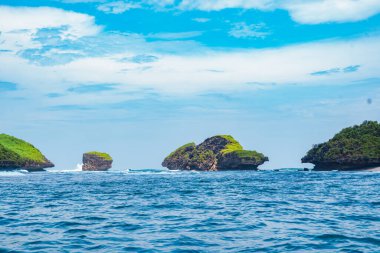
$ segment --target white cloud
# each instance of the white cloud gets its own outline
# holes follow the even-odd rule
[[[104,0],[61,0],[62,2],[67,3],[85,3],[100,2],[104,2]]]
[[[60,37],[63,39],[75,40],[81,37],[95,35],[101,30],[100,26],[95,25],[94,17],[84,14],[47,7],[39,7],[35,8],[29,7],[16,7],[0,6],[0,43],[2,43],[2,48],[9,50],[20,50],[24,48],[29,48],[38,47],[39,43],[33,41],[33,35],[37,33],[39,29],[48,28],[52,28],[61,30]]]
[[[201,31],[192,31],[188,32],[182,32],[164,33],[157,33],[149,34],[145,37],[149,38],[166,40],[170,40],[185,39],[197,37],[202,35],[204,33]]]
[[[267,29],[265,24],[264,23],[252,24],[249,25],[244,22],[233,23],[233,28],[229,31],[229,35],[236,38],[260,38],[262,39],[268,36],[270,33]]]
[[[206,23],[210,21],[210,19],[208,18],[193,18],[192,20],[199,23]]]
[[[179,7],[186,10],[197,9],[207,11],[215,11],[224,9],[229,8],[237,8],[256,9],[267,10],[273,8],[275,1],[271,0],[211,0],[207,1],[201,0],[184,0],[180,3]]]
[[[66,103],[89,104],[101,102],[115,102],[124,100],[122,93],[130,90],[143,89],[153,90],[162,94],[183,94],[187,95],[212,91],[223,92],[271,88],[275,85],[291,84],[306,85],[316,85],[346,84],[356,80],[379,77],[380,67],[378,56],[380,52],[380,37],[374,37],[345,41],[335,41],[304,44],[274,49],[252,50],[247,50],[231,52],[207,51],[196,55],[179,55],[157,54],[158,60],[153,62],[138,63],[122,61],[125,57],[131,57],[130,53],[126,54],[122,53],[101,57],[91,57],[78,59],[62,65],[41,67],[33,65],[15,55],[0,54],[0,61],[2,65],[0,72],[0,79],[19,84],[26,89],[41,93],[64,92],[72,85],[106,83],[118,84],[117,89],[105,94],[71,94],[60,99]],[[311,75],[309,74],[321,70],[354,65],[362,65],[356,72],[347,72],[341,71],[332,75]]]
[[[113,2],[105,3],[99,5],[97,9],[106,13],[119,14],[123,13],[131,9],[141,8],[140,7],[142,6],[138,3],[135,3],[123,1],[117,1]]]
[[[143,0],[141,1],[145,3],[145,4],[159,6],[159,7],[163,7],[173,5],[175,4],[175,0]]]
[[[178,8],[182,10],[190,10],[217,11],[230,8],[252,9],[256,9],[264,11],[269,11],[277,9],[283,9],[288,11],[293,20],[300,23],[309,24],[314,24],[334,22],[353,22],[363,20],[380,13],[380,0],[183,0],[176,2],[173,0],[140,0],[142,6],[149,6],[160,10],[167,7],[173,8]],[[112,5],[106,9],[110,12],[122,13],[125,8],[129,8],[128,2],[118,1],[104,5]],[[103,2],[100,0],[63,0],[67,2],[75,3],[80,2]],[[111,8],[115,2],[115,7]]]
[[[9,32],[21,30],[35,30],[41,28],[48,28],[68,26],[67,32],[70,36],[75,37],[87,36],[96,34],[100,28],[96,26],[93,17],[88,15],[49,7],[39,7],[35,8],[31,7],[16,7],[0,6],[0,31],[5,32]]]
[[[35,94],[64,93],[71,87],[83,84],[93,84],[106,83],[117,84],[116,89],[100,94],[71,94],[48,101],[48,103],[64,103],[88,104],[100,102],[112,102],[123,101],[125,92],[132,90],[146,89],[164,94],[190,94],[214,91],[222,92],[227,91],[273,88],[274,85],[293,84],[310,85],[337,84],[370,78],[379,78],[380,68],[378,56],[380,52],[380,37],[361,38],[353,40],[309,43],[273,49],[226,51],[218,51],[197,47],[193,44],[174,54],[166,53],[162,50],[162,44],[150,43],[139,37],[131,40],[124,34],[101,38],[105,33],[92,37],[85,37],[98,34],[99,30],[91,16],[49,8],[17,8],[1,7],[0,12],[6,10],[9,20],[17,20],[13,23],[0,20],[0,26],[7,39],[15,35],[14,42],[25,44],[20,38],[35,43],[32,39],[38,30],[44,28],[62,29],[63,36],[70,40],[84,36],[79,52],[69,48],[63,51],[49,51],[45,54],[58,55],[65,53],[78,54],[85,52],[87,48],[91,51],[100,51],[103,47],[108,50],[98,54],[83,54],[81,58],[75,57],[56,66],[49,65],[41,66],[35,65],[23,58],[21,53],[0,52],[0,80],[19,84],[23,91]],[[201,31],[175,34],[156,34],[154,38],[171,39],[188,38],[201,35]],[[143,54],[153,54],[156,60],[139,62],[122,60]],[[314,75],[310,74],[337,68],[343,69],[330,75]],[[166,40],[158,43],[167,43],[172,51],[176,45]],[[55,35],[48,38],[48,43],[55,39]],[[179,45],[184,47],[186,41],[180,41]],[[350,69],[360,65],[354,72]],[[114,51],[108,47],[117,47]]]
[[[228,8],[233,8],[254,9],[265,10],[284,9],[288,11],[293,19],[297,22],[307,24],[316,24],[330,22],[352,22],[366,19],[380,12],[380,0],[311,0],[307,1],[301,0],[223,0],[213,0],[209,1],[199,0],[183,0],[179,6],[180,9],[188,10],[197,9],[207,11],[216,11]]]
[[[287,9],[294,20],[300,23],[309,24],[316,24],[330,22],[352,22],[366,19],[380,12],[380,0],[318,0],[316,1],[289,1],[283,7]]]

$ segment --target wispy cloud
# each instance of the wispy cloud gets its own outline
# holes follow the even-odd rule
[[[187,39],[197,37],[202,35],[204,33],[201,31],[190,31],[188,32],[183,32],[157,33],[152,33],[145,36],[147,38],[151,39],[170,40]]]
[[[340,72],[340,68],[331,68],[333,69],[324,70],[311,73],[311,75],[316,76],[328,75],[336,73],[339,73]]]
[[[271,0],[257,0],[253,1],[239,0],[216,0],[212,1],[196,0],[182,0],[179,5],[179,8],[186,10],[192,10],[196,9],[206,11],[217,11],[229,8],[254,9],[265,11],[277,9],[283,9],[289,12],[292,18],[297,22],[307,24],[315,24],[333,22],[351,22],[366,19],[380,12],[380,2],[376,0],[313,0],[309,1],[289,0],[285,1]]]
[[[229,35],[236,38],[258,38],[262,39],[266,37],[271,34],[264,23],[253,24],[249,24],[249,25],[244,22],[237,22],[239,23],[234,23],[232,28],[229,32]]]
[[[91,85],[83,85],[72,87],[68,89],[69,92],[80,93],[96,93],[100,92],[109,91],[116,89],[115,84],[93,84]]]
[[[86,110],[91,110],[91,107],[87,106],[79,105],[58,105],[56,106],[52,106],[48,108],[48,110],[53,111],[69,111]]]
[[[323,70],[315,72],[310,73],[311,75],[316,76],[321,76],[334,74],[341,73],[349,73],[358,71],[360,67],[360,65],[351,65],[353,66],[349,66],[342,68],[332,68],[327,70]]]
[[[158,61],[159,57],[152,55],[140,54],[142,55],[136,55],[132,57],[126,57],[121,59],[120,61],[123,62],[131,62],[140,64],[145,63],[149,63]]]
[[[275,5],[275,0],[256,0],[252,1],[240,0],[215,0],[211,1],[197,0],[182,0],[179,5],[179,8],[186,10],[197,9],[207,11],[216,11],[229,8],[237,8],[256,9],[260,9],[265,10],[272,9]]]
[[[293,0],[280,1],[278,0],[214,0],[210,1],[202,0],[182,0],[178,1],[170,0],[139,0],[138,5],[144,6],[158,10],[165,10],[166,7],[179,9],[183,11],[199,10],[204,11],[219,11],[225,9],[237,8],[244,9],[255,9],[263,11],[271,11],[276,9],[280,9],[288,11],[293,20],[299,23],[306,24],[315,24],[337,22],[337,23],[352,22],[363,20],[380,13],[380,2],[377,0],[311,0],[307,1]],[[121,13],[129,9],[134,8],[136,4],[131,1],[111,1],[113,2],[101,4],[103,11],[116,14]],[[90,2],[104,2],[101,0],[61,0],[67,3]]]
[[[206,23],[210,21],[210,19],[208,18],[193,18],[192,20],[199,23]]]
[[[361,66],[359,65],[351,65],[353,66],[349,66],[342,69],[344,70],[341,70],[345,73],[355,72],[358,71]]]
[[[48,93],[46,96],[49,98],[58,98],[64,96],[64,94],[62,93]]]
[[[141,8],[141,6],[139,3],[127,1],[115,1],[113,2],[104,3],[99,5],[98,5],[97,9],[100,11],[107,13],[114,14],[120,14],[125,12],[131,9]]]

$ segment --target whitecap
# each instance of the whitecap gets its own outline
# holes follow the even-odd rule
[[[27,171],[24,172],[24,170],[20,171],[0,171],[0,177],[12,177],[25,176],[24,174],[29,172]]]
[[[82,163],[78,163],[75,168],[71,169],[65,169],[61,170],[53,169],[47,170],[48,172],[55,173],[66,173],[77,172],[81,172],[82,170],[83,163],[82,165]]]
[[[156,169],[149,168],[145,169],[127,169],[117,172],[121,172],[127,174],[168,174],[172,173],[172,171],[165,169]]]

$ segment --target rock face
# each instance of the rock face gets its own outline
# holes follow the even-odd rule
[[[0,169],[4,170],[13,169],[24,169],[30,171],[42,171],[46,168],[54,167],[54,164],[47,159],[40,151],[31,144],[22,140],[9,135],[4,134],[0,134]]]
[[[366,121],[361,124],[362,125],[345,128],[328,141],[324,143],[316,145],[302,158],[302,162],[315,164],[314,170],[359,170],[380,167],[380,124],[375,121]]]
[[[207,139],[199,145],[192,143],[187,144],[177,149],[164,159],[162,166],[166,167],[171,170],[194,170],[207,171],[230,170],[257,170],[257,167],[269,159],[262,154],[254,151],[243,150],[242,146],[232,137],[228,135],[219,135]]]
[[[84,154],[83,155],[83,163],[82,170],[85,171],[106,171],[112,167],[112,161],[113,163],[112,157],[108,154],[94,151],[92,152],[88,152]]]

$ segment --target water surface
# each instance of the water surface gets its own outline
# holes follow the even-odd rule
[[[34,173],[0,172],[0,252],[198,252],[377,252],[380,248],[380,173],[326,172],[256,172],[252,171],[195,173],[187,172],[160,172],[147,170],[140,172],[133,171],[117,172],[54,172]]]

